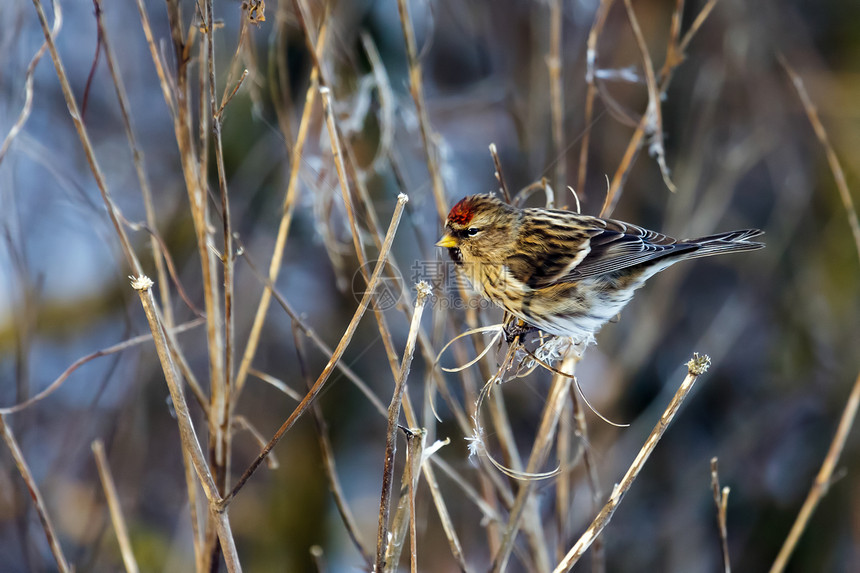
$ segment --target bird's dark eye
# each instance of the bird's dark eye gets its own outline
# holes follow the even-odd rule
[[[480,231],[480,229],[473,227],[467,229],[467,233],[469,236],[473,236],[477,235]]]

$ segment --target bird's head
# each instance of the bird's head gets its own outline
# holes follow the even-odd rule
[[[464,261],[498,262],[508,254],[516,238],[516,226],[518,219],[518,210],[489,194],[466,196],[451,208],[445,223],[445,233],[435,245],[448,248],[450,255],[455,262],[460,263]]]

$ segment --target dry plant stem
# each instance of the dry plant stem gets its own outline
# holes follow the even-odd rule
[[[327,569],[324,557],[324,553],[322,549],[319,545],[312,545],[309,550],[314,563],[315,569],[318,573],[326,573]]]
[[[330,85],[325,73],[325,69],[319,59],[318,55],[314,49],[311,53],[315,69],[319,69],[319,91],[323,105],[332,153],[356,253],[359,263],[359,268],[366,283],[369,283],[369,274],[360,232],[357,226],[351,198],[352,196],[339,134],[332,107]],[[384,315],[378,307],[376,300],[372,298],[373,310],[393,376],[397,377],[398,367],[398,359],[391,334]],[[301,0],[294,0],[309,49],[315,45],[310,26],[311,20],[305,2]],[[369,213],[373,212],[368,200],[367,208]],[[378,231],[374,225],[377,235],[377,243],[381,242],[378,238]]]
[[[200,516],[198,513],[198,486],[194,466],[189,453],[182,449],[183,476],[185,480],[186,488],[188,495],[188,507],[190,518],[192,541],[195,563],[195,571],[201,572],[207,570],[206,559],[206,554],[204,554],[204,544],[203,533],[200,522]]]
[[[552,120],[552,135],[555,155],[555,179],[554,184],[557,189],[565,189],[566,169],[566,160],[564,130],[563,80],[562,73],[563,66],[562,57],[562,25],[563,19],[562,0],[550,0],[550,51],[546,61],[549,74],[550,100]]]
[[[176,112],[176,108],[169,82],[164,67],[160,54],[153,36],[147,12],[142,0],[137,0],[137,4],[145,37],[153,60],[166,103],[173,117],[175,117]]]
[[[396,510],[391,520],[384,559],[386,565],[382,573],[398,573],[404,542],[408,534],[410,522],[410,514],[407,484],[408,480],[406,474],[411,468],[405,467],[402,475]],[[372,565],[371,572],[376,573],[376,569]]]
[[[147,278],[142,276],[134,279],[132,285],[138,292],[155,341],[156,348],[170,393],[176,415],[183,450],[188,454],[207,498],[208,504],[221,544],[221,549],[229,571],[242,571],[239,562],[231,532],[226,509],[221,503],[216,484],[212,476],[197,438],[175,365],[172,358],[151,290],[152,282]]]
[[[246,251],[244,257],[255,276],[271,291],[272,295],[289,317],[326,357],[330,360],[334,352],[320,337],[315,330],[305,323],[301,316],[274,286],[271,282],[261,275]],[[362,379],[352,370],[339,361],[336,366],[346,378],[350,380],[368,399],[373,406],[384,418],[387,414],[387,408]],[[250,374],[255,369],[249,369]],[[296,400],[301,402],[301,396]]]
[[[599,216],[604,217],[609,217],[618,201],[623,186],[641,148],[649,121],[647,113],[642,116],[630,140],[620,163],[613,177]],[[667,58],[660,73],[659,83],[659,94],[661,98],[666,92],[671,81],[674,70],[683,60],[685,51],[695,34],[713,9],[717,0],[709,0],[697,16],[690,28],[676,47],[675,43],[677,36],[673,35],[667,50]]]
[[[230,93],[225,95],[215,115],[219,120],[222,118],[224,110],[227,104],[229,104],[238,91],[244,81],[247,77],[249,73],[248,69],[245,69],[239,79],[236,83],[233,89]],[[243,26],[243,30],[248,28],[244,27]]]
[[[126,524],[115,485],[105,453],[103,441],[99,440],[94,440],[91,445],[100,478],[108,505],[112,523],[117,537],[124,565],[127,573],[137,573],[139,570],[136,559],[133,553]]]
[[[638,46],[643,59],[643,64],[649,96],[649,103],[644,115],[649,119],[646,128],[650,136],[650,153],[655,155],[665,184],[670,191],[674,192],[678,190],[670,178],[668,168],[665,161],[665,151],[663,143],[663,137],[660,93],[655,75],[653,63],[648,52],[647,45],[632,6],[631,0],[624,0],[631,26]]]
[[[18,470],[27,487],[56,563],[59,571],[66,573],[72,570],[67,562],[57,538],[41,494],[27,463],[11,429],[6,423],[4,415],[0,414],[0,432],[14,460]]]
[[[46,41],[40,47],[29,63],[25,76],[25,100],[18,118],[15,123],[9,131],[0,146],[0,162],[1,164],[13,141],[22,130],[32,111],[34,75],[35,69],[48,47]],[[56,0],[52,2],[54,9],[54,20],[51,35],[55,40],[62,26],[62,13]]]
[[[379,120],[380,126],[379,147],[373,165],[374,169],[379,169],[381,162],[386,160],[390,153],[395,131],[395,107],[393,103],[394,96],[390,86],[390,82],[383,63],[373,39],[368,33],[363,31],[360,35],[364,49],[370,63],[376,86],[379,100],[380,112]]]
[[[526,473],[537,473],[544,464],[551,448],[554,436],[566,397],[568,396],[573,379],[567,376],[555,375],[542,415],[538,431],[526,468]],[[520,527],[520,521],[524,514],[527,504],[536,502],[532,496],[536,480],[523,480],[520,485],[502,540],[499,552],[495,555],[491,571],[500,572],[505,570],[516,535]],[[538,571],[548,571],[550,566],[548,552],[539,519],[524,531],[530,546]],[[578,359],[570,353],[562,362],[562,371],[572,373]]]
[[[819,502],[829,489],[835,468],[841,454],[857,413],[860,402],[860,375],[858,375],[841,417],[835,434],[823,463],[819,471],[799,513],[774,563],[770,569],[770,573],[781,573],[787,565],[793,551]]]
[[[582,457],[585,468],[592,501],[592,510],[594,514],[598,513],[602,496],[602,492],[597,472],[597,468],[588,434],[588,429],[584,409],[581,404],[575,388],[571,388],[570,392],[577,437],[581,440]],[[593,573],[603,573],[605,569],[605,551],[602,538],[598,535],[593,542],[591,558]]]
[[[195,139],[192,127],[192,100],[187,69],[191,60],[189,53],[191,46],[182,39],[182,24],[177,3],[168,2],[168,16],[177,62],[176,85],[175,92],[177,97],[174,118],[174,131],[178,146],[200,260],[205,309],[207,321],[207,335],[210,381],[210,387],[216,390],[224,386],[223,343],[223,318],[218,300],[218,290],[214,252],[209,246],[209,220],[206,184],[205,157],[201,155],[199,162],[195,147]],[[164,80],[161,87],[167,101],[171,86]],[[155,46],[150,44],[150,51],[156,51]],[[212,396],[209,402],[214,403]],[[145,11],[139,6],[140,12]]]
[[[323,106],[333,157],[353,240],[353,243],[362,275],[366,284],[369,279],[366,259],[359,229],[358,229],[352,204],[352,195],[346,170],[337,127],[332,107],[331,92],[328,87],[320,87],[319,91]],[[384,315],[377,305],[376,300],[372,298],[373,311],[393,375],[397,376],[397,353],[394,347],[393,340]]]
[[[512,199],[505,181],[501,167],[500,161],[495,143],[490,143],[489,148],[494,163],[495,171],[495,175],[499,183],[505,202],[510,204]]]
[[[290,160],[290,174],[283,205],[283,211],[276,238],[268,274],[269,283],[273,284],[277,279],[283,259],[284,250],[296,203],[298,187],[298,177],[302,161],[302,155],[310,124],[311,116],[318,89],[319,68],[314,66],[311,73],[296,141],[292,148]],[[263,290],[236,377],[236,398],[241,391],[246,380],[248,371],[257,349],[261,333],[272,296],[271,286],[266,285]],[[324,21],[317,38],[316,49],[317,53],[323,53],[327,29]]]
[[[461,544],[455,530],[443,496],[437,482],[433,468],[428,459],[422,463],[422,470],[443,528],[443,531],[449,544],[449,548],[461,571],[468,573],[471,569],[469,568],[465,558]],[[404,413],[409,420],[408,400],[404,400]]]
[[[90,168],[93,174],[112,223],[117,233],[126,260],[133,272],[138,275],[142,273],[140,264],[122,225],[117,208],[114,204],[109,192],[106,181],[99,166],[86,129],[81,118],[79,110],[52,35],[47,22],[41,0],[33,0],[37,13],[54,65],[68,110],[77,132],[87,159]]]
[[[465,571],[466,565],[462,555],[462,549],[445,506],[443,498],[438,489],[432,467],[423,463],[423,470],[445,533],[454,556]],[[378,325],[393,374],[397,378],[397,356],[383,313],[376,313]],[[308,44],[312,45],[311,32],[308,24],[310,20],[305,3],[301,0],[296,0],[297,13],[300,17]],[[358,257],[362,261],[363,254],[358,237],[358,231],[355,225],[348,193],[344,193],[345,202],[350,218],[351,227]],[[363,193],[363,187],[359,184],[359,191],[365,204],[375,233],[370,233],[378,243],[378,233],[374,212],[367,193]],[[403,407],[407,422],[412,428],[418,424],[408,394],[404,396]],[[340,170],[345,166],[340,162],[341,155],[339,151],[334,151],[342,191],[347,189],[345,173]],[[419,330],[419,337],[426,357],[432,361],[433,353],[425,337],[421,336]],[[324,69],[318,60],[317,54],[313,53],[315,67],[320,70],[320,85],[326,85]],[[327,124],[331,133],[335,135],[330,137],[334,146],[336,139],[336,125],[328,114],[329,119]],[[394,265],[393,258],[388,263]],[[371,283],[366,276],[366,282]]]
[[[554,573],[569,571],[594,541],[610,521],[615,511],[639,474],[648,458],[665,432],[684,400],[691,390],[698,377],[708,369],[710,362],[708,356],[695,354],[693,358],[688,362],[688,373],[669,404],[620,482],[615,485],[608,501],[583,534],[571,548],[554,570]]]
[[[372,568],[373,558],[360,539],[358,526],[347,501],[337,474],[333,448],[329,438],[328,427],[319,404],[315,403],[311,406],[316,429],[326,477],[337,508],[349,536],[359,552],[368,569]],[[293,335],[300,369],[308,390],[313,386],[308,370],[305,350],[299,326],[293,322]],[[270,453],[269,460],[274,456]]]
[[[217,108],[214,44],[214,12],[212,0],[206,0],[207,31],[206,36],[208,79],[209,109],[221,202],[221,210],[223,237],[223,248],[222,255],[224,295],[223,337],[224,347],[217,350],[223,353],[224,375],[212,380],[210,386],[210,449],[214,450],[213,467],[217,486],[223,496],[229,486],[229,464],[231,445],[231,434],[230,425],[232,378],[234,351],[233,285],[234,265],[231,214],[223,153],[221,109]],[[242,33],[246,30],[243,18]]]
[[[567,532],[570,504],[571,478],[572,465],[571,460],[571,439],[574,434],[572,426],[573,419],[571,403],[566,400],[563,405],[563,410],[560,416],[558,431],[556,437],[556,450],[560,469],[555,484],[556,493],[555,508],[555,515],[557,534],[560,541],[556,546],[557,553],[556,560],[560,559],[563,555],[563,549],[567,544],[568,536]]]
[[[499,524],[502,518],[499,512],[484,499],[480,493],[473,488],[465,477],[461,475],[442,459],[434,455],[431,459],[432,463],[441,469],[443,473],[449,477],[454,484],[460,488],[468,499],[472,501],[481,512],[486,519]]]
[[[47,397],[59,388],[71,374],[84,364],[94,359],[122,351],[153,339],[151,333],[135,337],[79,358],[63,371],[63,373],[40,392],[26,401],[6,408],[0,408],[0,415],[19,412]],[[179,333],[202,324],[203,319],[196,319],[174,328],[172,333]]]
[[[689,29],[678,45],[679,62],[683,60],[684,54],[692,39],[703,24],[715,6],[718,0],[708,0],[707,4],[702,9],[694,20]]]
[[[464,571],[466,566],[461,547],[442,497],[438,490],[432,468],[429,464],[425,463],[422,467],[426,479],[445,533],[451,547],[452,553]],[[297,15],[300,19],[306,41],[309,47],[313,45],[312,36],[309,24],[310,20],[305,3],[301,0],[294,0]],[[397,377],[396,353],[393,348],[393,344],[385,343],[391,339],[386,323],[378,320],[379,329],[386,347],[386,351],[393,374]],[[403,409],[408,424],[413,427],[417,427],[417,419],[407,393],[403,401]],[[311,53],[315,68],[319,70],[319,81],[322,86],[327,85],[324,69],[319,60],[317,52],[312,50]],[[375,221],[375,216],[366,194],[362,197],[368,207],[368,216]],[[425,355],[432,358],[432,351],[428,346],[425,350]],[[368,279],[368,290],[373,290]],[[435,174],[437,170],[431,169],[431,174]],[[444,196],[441,201],[444,209]],[[374,222],[374,230],[378,227]],[[418,337],[423,341],[426,337]],[[389,264],[395,264],[392,259]],[[360,249],[357,250],[361,258]],[[384,249],[381,245],[380,252]],[[351,207],[348,202],[347,208]],[[354,230],[354,240],[356,234]]]
[[[420,322],[427,299],[431,292],[428,284],[421,282],[416,285],[417,293],[414,310],[401,365],[395,384],[392,398],[388,410],[388,422],[378,527],[375,571],[384,571],[385,563],[385,547],[388,536],[388,521],[390,509],[391,493],[396,445],[396,434],[403,395],[415,349]]]
[[[400,194],[379,257],[367,289],[344,334],[328,362],[312,387],[301,402],[278,430],[266,446],[239,479],[229,495],[222,500],[221,505],[225,508],[253,474],[271,450],[296,421],[308,408],[319,393],[350,342],[354,334],[359,322],[370,303],[370,299],[376,287],[384,266],[406,203],[408,199],[406,195]]]
[[[424,99],[422,71],[418,56],[414,30],[409,10],[408,0],[397,0],[398,10],[405,41],[408,61],[411,95],[416,106],[416,110],[429,173],[431,178],[435,201],[440,220],[444,221],[447,214],[447,204],[441,172],[438,165],[437,150]]]
[[[772,573],[779,573],[785,569],[793,551],[821,498],[827,493],[835,467],[838,461],[855,418],[860,404],[860,375],[858,375],[844,409],[835,435],[827,454],[803,505],[770,571]],[[781,54],[780,61],[793,82],[818,139],[824,147],[855,241],[855,247],[860,258],[860,229],[855,208],[839,161],[830,143],[825,129],[818,116],[816,108],[808,94],[801,78],[791,67]]]
[[[94,0],[98,9],[96,14],[106,61],[113,81],[127,137],[132,154],[132,159],[140,187],[145,210],[147,225],[151,231],[150,244],[156,269],[156,275],[159,288],[161,306],[166,326],[172,329],[174,322],[170,292],[170,284],[162,252],[162,244],[156,235],[157,227],[156,215],[148,178],[144,167],[143,156],[138,145],[131,122],[130,109],[126,90],[114,56],[107,28],[104,24],[101,6],[101,0]]]
[[[828,134],[820,120],[816,107],[809,95],[802,79],[793,69],[782,54],[778,54],[779,60],[791,79],[817,137],[824,148],[828,163],[833,174],[854,239],[857,253],[860,258],[860,227],[857,214],[841,164],[829,140]]]
[[[598,38],[604,26],[608,12],[615,0],[601,0],[587,39],[586,74],[587,89],[585,99],[584,129],[581,140],[577,185],[576,191],[584,196],[587,170],[588,153],[592,123],[594,99],[597,93],[595,69],[597,65],[597,46]]]
[[[417,543],[416,518],[415,489],[420,468],[423,449],[423,444],[426,431],[419,429],[405,430],[407,443],[406,452],[407,483],[409,503],[410,555],[410,573],[417,573]]]
[[[726,517],[727,503],[729,492],[729,487],[720,488],[718,472],[718,460],[715,456],[711,461],[711,484],[715,503],[717,511],[717,521],[720,537],[723,561],[724,565],[724,573],[731,573],[730,557],[728,543]]]
[[[234,435],[238,435],[239,431],[243,430],[248,432],[259,447],[263,447],[265,445],[266,441],[262,434],[246,417],[239,415],[234,415],[232,427],[233,429]],[[280,465],[275,455],[271,453],[267,458],[267,467],[270,469],[278,469]]]

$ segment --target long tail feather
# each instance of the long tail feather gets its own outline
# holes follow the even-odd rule
[[[764,243],[749,241],[749,239],[762,235],[764,231],[757,229],[746,229],[716,234],[700,238],[681,241],[683,243],[689,243],[698,245],[698,249],[688,254],[685,258],[696,258],[725,253],[746,251],[759,249],[765,247]]]

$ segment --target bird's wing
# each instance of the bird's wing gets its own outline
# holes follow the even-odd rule
[[[524,261],[522,254],[512,256],[512,271],[532,288],[539,288],[562,282],[573,282],[590,277],[609,273],[667,256],[696,250],[699,246],[689,243],[680,243],[674,238],[636,226],[618,221],[581,216],[573,217],[557,217],[552,220],[552,237],[570,236],[570,241],[552,240],[544,241],[543,249],[518,249],[518,253],[530,253]],[[517,274],[517,267],[535,269],[527,277],[522,270]],[[522,229],[520,236],[529,236],[528,229]]]

